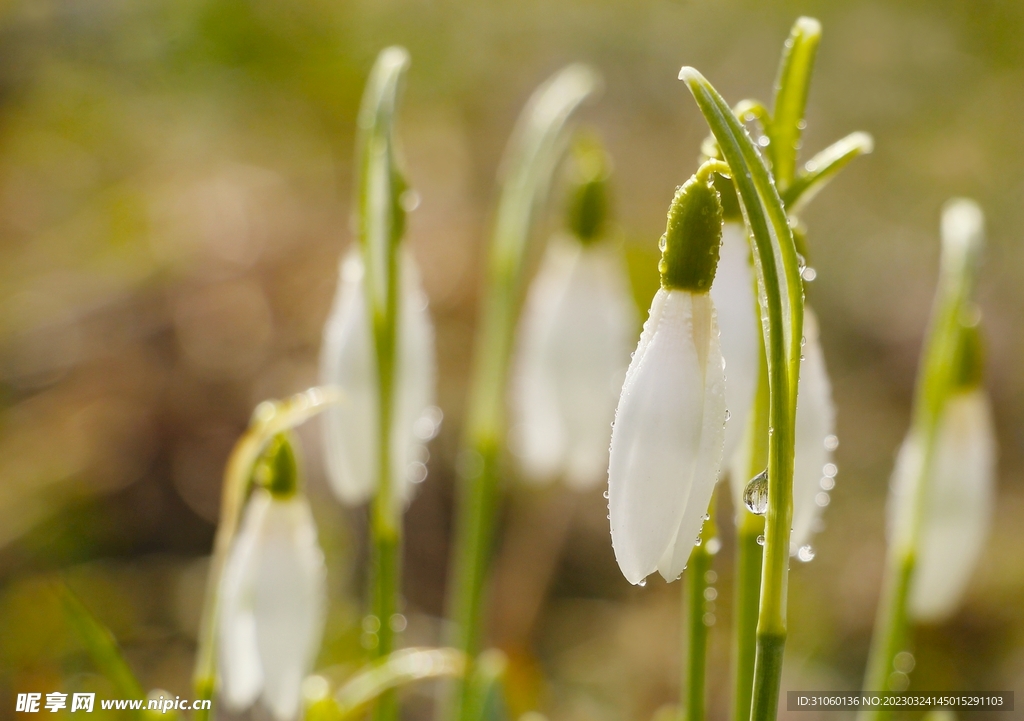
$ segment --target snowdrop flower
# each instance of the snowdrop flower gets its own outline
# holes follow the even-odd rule
[[[218,631],[222,692],[227,707],[238,712],[260,699],[278,721],[293,719],[299,715],[301,682],[310,671],[317,652],[323,628],[326,600],[326,570],[309,504],[297,490],[295,458],[287,440],[278,435],[258,468],[264,484],[254,490],[246,506],[240,528],[227,559],[221,581]]]
[[[527,480],[548,481],[561,475],[571,487],[583,490],[598,484],[607,465],[610,427],[629,357],[634,329],[633,306],[620,256],[607,243],[598,242],[604,222],[604,167],[599,177],[581,184],[574,194],[573,210],[585,209],[590,212],[571,212],[572,237],[557,237],[550,242],[539,271],[530,288],[518,334],[518,344],[510,403],[512,414],[512,446],[520,458]]]
[[[718,260],[722,229],[722,207],[707,164],[676,193],[669,211],[667,231],[662,240],[661,287],[655,296],[636,351],[627,372],[616,414],[611,443],[609,469],[609,502],[612,542],[617,562],[627,580],[638,585],[657,569],[667,581],[677,578],[683,570],[700,531],[721,466],[726,415],[722,356],[714,304],[709,293]]]
[[[344,503],[355,504],[365,502],[373,495],[378,479],[378,386],[376,357],[364,281],[364,263],[354,250],[342,262],[338,291],[324,333],[320,362],[321,383],[341,388],[347,402],[325,411],[323,424],[328,476],[335,492]],[[391,463],[394,470],[396,502],[404,503],[409,497],[409,484],[425,479],[425,444],[436,434],[440,421],[440,411],[434,405],[435,382],[434,339],[425,296],[413,258],[406,252],[401,252],[399,317],[398,321]]]
[[[965,328],[960,376],[956,388],[947,400],[940,420],[920,518],[920,531],[915,564],[908,597],[908,612],[913,619],[923,622],[938,622],[950,616],[959,605],[984,545],[993,510],[996,454],[996,443],[989,401],[982,385],[982,367],[978,329],[974,327]],[[893,474],[893,503],[890,509],[890,523],[900,517],[923,459],[922,442],[911,434],[901,448]]]

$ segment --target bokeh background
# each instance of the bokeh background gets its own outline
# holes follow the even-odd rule
[[[752,95],[768,102],[780,47],[797,15],[813,14],[825,24],[803,146],[812,152],[854,129],[873,133],[877,151],[849,167],[805,212],[816,279],[811,286],[839,411],[838,481],[812,563],[794,565],[790,597],[791,629],[784,689],[858,689],[878,592],[884,548],[884,503],[893,454],[907,426],[914,376],[937,268],[939,208],[952,194],[975,197],[987,211],[990,241],[978,289],[989,340],[988,376],[1000,435],[999,499],[989,545],[962,610],[944,626],[917,629],[912,690],[1024,690],[1024,334],[1024,133],[1024,4],[999,0],[853,0],[842,2],[454,0],[8,0],[0,4],[0,717],[12,716],[16,692],[91,689],[113,696],[65,625],[49,584],[61,575],[117,636],[144,684],[187,697],[196,623],[224,462],[256,402],[315,384],[320,333],[335,286],[337,263],[351,241],[349,222],[355,114],[365,78],[380,48],[402,43],[413,57],[399,128],[411,180],[423,202],[410,217],[408,241],[421,265],[437,330],[444,429],[431,450],[430,476],[408,511],[405,562],[407,643],[439,643],[455,462],[497,163],[518,111],[535,86],[567,61],[588,61],[605,76],[605,94],[580,115],[604,139],[614,159],[615,220],[630,266],[640,318],[656,283],[656,246],[673,189],[693,172],[705,126],[676,74],[681,64],[695,65],[733,102]],[[508,489],[490,634],[512,656],[511,704],[516,711],[537,705],[555,720],[645,720],[678,694],[678,584],[631,588],[614,566],[600,489],[586,495],[529,491],[512,481]],[[331,569],[331,614],[319,665],[339,679],[359,661],[364,556],[362,512],[343,509],[325,489],[315,422],[302,430],[304,466]],[[728,699],[728,627],[732,547],[727,534],[716,561],[720,590],[712,639],[710,713],[723,719]],[[432,688],[424,685],[407,693],[409,716],[427,719]],[[557,197],[537,238],[559,225]]]

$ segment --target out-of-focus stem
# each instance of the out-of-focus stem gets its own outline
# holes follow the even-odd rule
[[[939,278],[929,330],[916,382],[912,424],[907,442],[918,446],[912,461],[916,464],[910,471],[913,483],[894,523],[888,549],[882,590],[864,682],[864,692],[886,692],[896,654],[902,650],[907,631],[906,601],[914,568],[922,523],[922,516],[940,420],[956,378],[958,358],[975,278],[977,262],[983,243],[983,219],[980,209],[971,201],[961,199],[948,202],[942,217],[942,252]],[[858,713],[858,721],[879,721],[891,717],[891,711],[870,707]]]
[[[559,72],[534,93],[520,118],[504,159],[501,193],[489,255],[486,286],[475,355],[464,444],[460,454],[456,526],[447,609],[452,623],[451,645],[467,655],[466,677],[474,674],[474,658],[480,648],[482,599],[487,567],[491,552],[500,473],[499,464],[504,446],[506,385],[515,325],[517,319],[526,247],[537,209],[546,196],[558,160],[565,146],[564,128],[574,109],[597,88],[598,77],[586,66],[572,65]],[[446,718],[469,721],[474,705],[468,697],[472,690],[463,677],[456,683],[443,714]]]
[[[715,498],[713,496],[700,537],[701,542],[693,548],[685,573],[681,596],[683,601],[683,657],[681,685],[681,704],[683,711],[683,721],[704,721],[706,706],[706,675],[707,647],[709,628],[706,607],[706,592],[709,587],[708,573],[711,569],[712,552],[709,546],[712,539],[717,543],[717,527],[714,520],[715,510]]]

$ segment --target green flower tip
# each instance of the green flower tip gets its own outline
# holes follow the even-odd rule
[[[796,20],[791,33],[794,37],[811,38],[820,38],[822,31],[821,23],[817,19],[807,16],[802,16]]]
[[[957,353],[953,387],[957,390],[970,390],[980,386],[984,376],[985,350],[984,343],[980,327],[980,313],[976,313],[962,325]]]
[[[661,240],[662,259],[659,264],[662,288],[679,289],[700,293],[708,292],[713,282],[719,258],[723,219],[723,208],[720,195],[714,184],[715,173],[723,169],[721,161],[709,160],[684,185],[677,189],[669,210],[666,231]]]
[[[567,224],[572,234],[584,244],[590,244],[604,235],[608,220],[609,208],[608,180],[610,173],[610,161],[600,143],[593,137],[582,137],[576,142],[573,154],[573,172],[569,194],[567,212]]]
[[[975,201],[964,198],[953,198],[944,205],[941,218],[941,233],[944,257],[959,265],[979,251],[984,241],[984,214]]]
[[[253,480],[255,484],[267,489],[275,498],[286,498],[295,494],[298,487],[298,472],[296,456],[292,445],[287,435],[282,433],[273,437],[264,450],[253,471]]]

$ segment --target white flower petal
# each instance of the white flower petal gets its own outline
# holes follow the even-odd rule
[[[344,402],[325,410],[323,426],[327,473],[333,489],[342,501],[351,504],[364,502],[371,496],[377,480],[377,374],[367,308],[363,264],[357,251],[352,250],[342,263],[338,290],[330,316],[325,326],[320,361],[321,384],[339,386],[344,394]]]
[[[704,364],[708,357],[699,358],[694,325],[694,295],[685,291],[660,290],[655,297],[636,352],[628,370],[617,410],[611,441],[609,471],[609,504],[613,550],[625,578],[636,585],[656,569],[670,543],[675,539],[690,491],[701,442],[704,414]]]
[[[259,536],[269,505],[269,494],[255,494],[246,507],[240,528],[225,563],[219,591],[218,648],[221,694],[226,706],[233,711],[245,709],[255,701],[263,687],[264,678],[258,652],[254,607],[255,603],[255,580],[258,572]]]
[[[938,433],[929,489],[924,501],[920,542],[908,600],[909,614],[918,621],[937,622],[951,615],[959,605],[984,546],[993,511],[996,446],[990,407],[983,389],[954,394],[948,401]]]
[[[321,641],[326,605],[326,571],[322,552],[317,542],[317,533],[307,501],[301,495],[284,500],[272,499],[259,537],[259,569],[255,589],[255,614],[259,655],[265,678],[262,700],[277,720],[285,721],[297,717],[300,707],[300,683],[310,671]]]
[[[719,264],[710,293],[715,305],[720,329],[722,354],[725,359],[725,402],[730,415],[725,431],[724,460],[735,471],[730,474],[734,498],[739,502],[747,481],[747,462],[740,458],[742,442],[756,390],[759,366],[761,328],[758,321],[756,299],[754,293],[754,273],[744,224],[728,221],[724,224]]]
[[[377,485],[378,466],[377,457],[379,415],[376,361],[363,281],[363,264],[357,252],[351,252],[342,265],[341,282],[331,315],[325,327],[320,363],[321,383],[338,386],[344,391],[344,402],[325,411],[323,424],[328,475],[334,490],[344,502],[352,504],[368,501]],[[416,422],[433,403],[436,376],[433,332],[426,300],[412,256],[402,251],[400,277],[401,304],[398,323],[392,458],[396,503],[403,503],[408,497],[408,482],[421,440],[415,436]]]
[[[815,524],[823,509],[816,501],[817,494],[821,492],[821,481],[824,466],[831,461],[832,452],[826,448],[825,438],[835,433],[835,410],[831,393],[831,387],[820,342],[816,316],[809,307],[805,307],[803,359],[801,363],[796,416],[792,533],[791,538],[791,555],[810,541]]]
[[[706,363],[703,414],[703,425],[700,445],[691,488],[676,535],[675,542],[670,545],[658,566],[658,570],[667,581],[675,580],[683,572],[702,527],[722,465],[726,428],[726,391],[719,337],[712,301],[706,296],[694,296],[695,319],[700,315],[710,315],[711,331]],[[698,303],[706,302],[707,307],[702,313],[698,311]]]
[[[542,267],[531,287],[520,330],[512,397],[514,442],[528,477],[543,481],[562,473],[569,485],[579,488],[591,487],[601,480],[607,464],[610,427],[629,357],[633,327],[633,310],[619,256],[611,249],[600,245],[584,247],[575,241],[554,239],[549,245]]]

